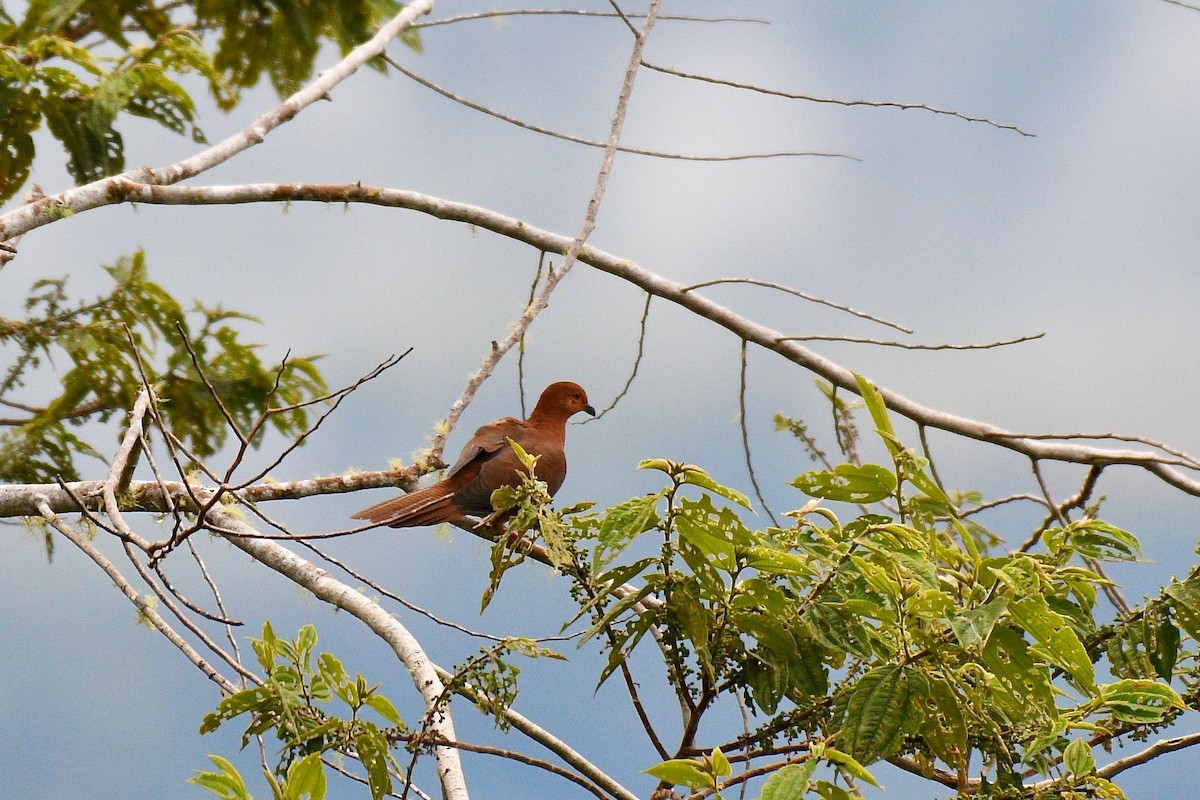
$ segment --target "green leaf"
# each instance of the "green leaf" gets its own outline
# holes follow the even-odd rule
[[[895,435],[885,403],[875,384],[860,374],[854,373],[857,386],[867,408],[878,431],[889,435],[894,441]]]
[[[968,732],[962,704],[950,681],[940,677],[929,675],[927,690],[913,698],[914,705],[923,712],[924,719],[918,731],[938,758],[955,769],[965,767],[968,750]]]
[[[876,787],[883,788],[864,766],[848,754],[831,747],[825,747],[823,754],[824,758],[828,761],[855,778],[866,782]]]
[[[744,507],[752,511],[752,506],[747,496],[739,491],[719,484],[715,481],[702,469],[689,465],[682,473],[682,483],[698,486],[719,495]]]
[[[285,794],[286,800],[324,800],[327,788],[326,777],[323,764],[319,753],[312,753],[294,762],[288,767]]]
[[[1191,576],[1183,582],[1172,581],[1164,590],[1165,594],[1173,601],[1172,605],[1175,611],[1175,618],[1183,629],[1191,636],[1194,641],[1200,641],[1200,576]]]
[[[858,465],[847,463],[838,465],[832,471],[817,470],[804,473],[792,481],[792,485],[812,497],[837,501],[863,504],[876,502],[895,495],[896,480],[894,472],[878,465],[870,464]]]
[[[708,520],[700,520],[690,514],[682,514],[676,518],[676,529],[680,536],[704,555],[713,560],[720,566],[726,569],[733,569],[736,563],[734,545],[724,534],[724,532],[715,526],[708,524]]]
[[[1100,697],[1105,706],[1121,721],[1137,724],[1147,724],[1159,722],[1170,709],[1185,709],[1182,699],[1171,687],[1154,681],[1128,679],[1100,687]]]
[[[732,766],[728,760],[719,748],[715,748],[710,755],[713,775],[720,777],[727,776],[732,774]]]
[[[235,766],[229,761],[221,756],[209,754],[208,758],[216,765],[220,772],[199,772],[187,781],[203,788],[225,800],[252,800],[251,795],[247,792],[244,782]]]
[[[810,606],[804,613],[803,618],[808,625],[814,639],[832,649],[840,650],[865,660],[872,659],[875,655],[872,643],[872,633],[868,626],[863,623],[861,617],[845,609],[829,603],[818,603]]]
[[[671,593],[667,608],[668,616],[691,643],[700,666],[706,675],[712,678],[715,674],[710,649],[710,636],[716,625],[715,615],[702,601],[698,584],[689,580],[676,583]]]
[[[396,708],[386,696],[377,693],[371,695],[367,698],[366,703],[386,720],[394,726],[401,726],[401,718]]]
[[[657,506],[662,497],[661,492],[640,497],[633,498],[610,508],[601,521],[597,536],[598,542],[593,554],[592,565],[593,574],[600,572],[631,543],[641,534],[659,524]]]
[[[655,458],[653,459],[645,459],[639,462],[637,469],[642,470],[649,469],[653,469],[661,471],[669,475],[673,475],[679,465],[675,462],[662,458]]]
[[[643,772],[670,784],[686,786],[693,789],[702,788],[711,788],[713,784],[712,777],[702,769],[701,765],[695,760],[674,759],[662,762],[643,771]]]
[[[807,793],[809,782],[818,762],[816,758],[810,758],[801,764],[789,764],[774,772],[763,785],[759,800],[800,800]]]
[[[1030,656],[1028,644],[1019,633],[1005,626],[996,626],[981,653],[980,660],[995,679],[990,685],[990,694],[1008,717],[1015,721],[1039,721],[1057,716],[1048,670]]]
[[[1063,753],[1065,766],[1070,773],[1077,776],[1085,776],[1094,773],[1096,765],[1092,752],[1084,740],[1080,739],[1074,739],[1068,744]]]
[[[1181,639],[1179,630],[1172,622],[1169,606],[1148,607],[1142,621],[1143,635],[1147,657],[1154,668],[1156,675],[1169,683],[1173,676],[1175,666],[1179,656]]]
[[[761,573],[775,575],[810,575],[813,571],[806,559],[791,553],[766,547],[751,547],[745,554],[744,562],[746,567],[754,569]]]
[[[1094,692],[1094,668],[1090,657],[1076,633],[1062,616],[1051,610],[1045,598],[1040,594],[1031,594],[1009,601],[1008,610],[1010,618],[1030,634],[1037,642],[1030,651],[1043,657],[1052,664],[1065,670],[1081,690],[1090,693]]]
[[[368,723],[362,726],[354,738],[354,746],[360,761],[366,770],[369,789],[373,800],[380,800],[392,790],[392,784],[388,768],[388,744],[386,739],[378,729]]]
[[[853,796],[845,789],[837,785],[825,780],[819,780],[814,784],[814,789],[823,800],[855,800],[855,796]],[[856,796],[861,798],[861,795]]]
[[[840,742],[845,752],[859,763],[870,763],[892,755],[900,749],[902,729],[909,712],[909,687],[905,669],[895,665],[884,665],[872,669],[862,676],[853,688],[847,708],[845,722]]]
[[[1101,560],[1134,560],[1141,556],[1140,542],[1133,534],[1103,521],[1089,518],[1069,523],[1064,532],[1065,544],[1084,556]]]
[[[612,623],[619,615],[635,605],[653,592],[653,585],[643,585],[638,591],[627,594],[607,609],[600,619],[595,622],[580,638],[578,646],[581,646]]]
[[[950,618],[949,622],[951,629],[963,648],[969,649],[981,643],[986,644],[996,623],[1007,608],[1008,602],[1007,597],[996,597],[984,604]]]

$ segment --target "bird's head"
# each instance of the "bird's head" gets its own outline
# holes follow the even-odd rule
[[[533,412],[533,416],[551,416],[566,419],[578,412],[582,411],[592,416],[596,415],[594,408],[589,404],[586,392],[581,386],[572,382],[556,382],[547,387],[543,392]]]

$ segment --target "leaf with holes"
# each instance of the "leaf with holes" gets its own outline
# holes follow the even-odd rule
[[[949,618],[950,627],[962,647],[969,649],[981,643],[987,642],[998,620],[1007,608],[1008,599],[1004,597],[997,597],[984,604]]]
[[[1050,663],[1065,670],[1077,687],[1088,693],[1094,692],[1094,669],[1091,659],[1079,638],[1064,617],[1050,609],[1046,599],[1040,593],[1011,600],[1008,607],[1009,616],[1035,639],[1036,644],[1031,648],[1032,652],[1046,659]]]
[[[1101,700],[1118,720],[1136,724],[1158,723],[1171,708],[1182,709],[1186,708],[1178,694],[1170,687],[1164,684],[1148,680],[1123,680],[1101,687],[1100,692]]]
[[[989,687],[992,697],[1004,714],[1015,721],[1039,721],[1057,716],[1048,670],[1036,662],[1029,652],[1029,646],[1020,634],[1006,626],[998,626],[994,630],[981,654],[981,661],[993,678]]]
[[[790,764],[773,773],[763,786],[759,800],[800,800],[808,790],[809,782],[818,762],[815,758],[810,758],[801,764]]]
[[[911,712],[909,686],[905,669],[895,665],[885,665],[870,670],[855,684],[847,706],[845,723],[840,741],[846,753],[857,762],[867,764],[892,755],[899,750],[903,726]]]
[[[816,470],[804,473],[792,481],[792,485],[811,497],[853,503],[873,503],[894,496],[896,489],[896,480],[893,472],[881,466],[872,464],[855,465],[847,463],[838,465],[832,470]]]

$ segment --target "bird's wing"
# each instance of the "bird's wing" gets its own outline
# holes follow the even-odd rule
[[[500,419],[479,428],[463,449],[458,459],[448,472],[446,477],[452,477],[482,456],[488,457],[509,446],[508,439],[520,440],[527,424],[522,420],[510,417]]]

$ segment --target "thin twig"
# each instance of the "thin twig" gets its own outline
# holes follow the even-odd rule
[[[983,502],[972,508],[959,511],[959,517],[964,518],[1010,503],[1021,501],[1027,501],[1036,503],[1047,508],[1047,503],[1043,497],[1027,493],[1019,493],[989,501]]]
[[[398,603],[411,611],[425,617],[438,625],[456,630],[469,636],[495,642],[503,642],[507,638],[483,632],[475,631],[455,622],[444,619],[386,589],[379,584],[354,569],[344,562],[321,550],[301,537],[294,540],[325,561],[339,568],[355,579],[382,595]],[[549,637],[557,640],[568,637]]]
[[[439,743],[468,752],[495,756],[511,760],[546,771],[563,778],[585,789],[601,800],[609,800],[610,796],[599,787],[573,772],[552,763],[512,750],[487,745],[456,741]],[[416,737],[412,734],[402,734],[396,738],[400,741],[413,741]]]
[[[187,544],[190,553],[197,564],[203,579],[212,593],[218,609],[222,617],[230,619],[229,615],[218,587],[208,570],[205,562],[193,542],[189,540]],[[239,644],[233,630],[233,621],[224,624],[225,635],[230,644],[235,662],[239,668],[242,664],[242,658]],[[243,680],[243,687],[247,682]]]
[[[263,423],[272,416],[309,406],[319,402],[329,402],[329,406],[319,415],[314,423],[310,425],[286,447],[265,467],[246,480],[232,486],[234,490],[244,488],[262,480],[319,429],[324,421],[335,412],[343,400],[363,385],[377,378],[384,372],[400,363],[414,349],[410,347],[399,355],[392,355],[352,383],[322,397],[286,406],[267,409],[262,416]],[[256,425],[252,434],[256,434],[261,423]]]
[[[527,418],[526,398],[524,376],[524,360],[526,349],[526,342],[524,334],[520,339],[518,345],[518,357],[517,364],[518,386],[521,414],[522,418]],[[540,251],[536,273],[530,287],[529,295],[526,303],[527,307],[532,304],[536,297],[536,292],[546,266],[545,261],[547,255],[545,251]],[[553,264],[550,264],[550,270],[553,271]]]
[[[599,149],[606,148],[605,143],[555,130],[520,119],[475,102],[425,78],[406,68],[386,54],[383,59],[399,72],[420,85],[470,109],[526,130],[569,142]],[[857,161],[862,160],[844,153],[812,151],[777,151],[761,153],[737,153],[730,155],[700,155],[658,151],[621,145],[615,149],[619,152],[669,160],[677,160],[709,163],[799,157],[842,158]]]
[[[726,284],[747,284],[777,290],[800,298],[810,302],[826,306],[852,315],[911,335],[914,331],[907,327],[867,313],[856,310],[848,306],[803,292],[788,286],[768,281],[750,278],[721,278],[691,284],[682,287],[678,290],[685,293],[704,287]]]
[[[175,617],[213,653],[242,676],[243,684],[248,680],[258,684],[262,684],[262,679],[244,667],[239,660],[226,652],[214,642],[202,628],[190,619],[173,601],[171,595],[183,600],[164,579],[163,584],[170,590],[170,595],[154,581],[153,577],[141,563],[132,547],[125,543],[124,548],[127,557],[142,579]],[[212,618],[212,616],[202,611],[196,611],[202,616]],[[190,604],[184,603],[195,611]]]
[[[495,710],[511,727],[552,752],[582,775],[592,781],[617,800],[639,800],[635,795],[598,768],[565,742],[510,707],[500,707]],[[472,686],[463,681],[452,683],[453,675],[441,667],[437,668],[440,679],[445,683],[453,686],[453,692],[475,704],[479,703],[480,695]]]
[[[643,312],[640,320],[637,350],[630,373],[622,388],[608,405],[599,411],[595,417],[588,417],[577,424],[584,425],[599,419],[614,409],[627,393],[636,377],[643,357],[647,326],[647,322],[652,295],[647,294]]]
[[[1195,11],[1200,11],[1200,6],[1178,0],[1161,0],[1164,2],[1180,7]]]
[[[236,692],[238,687],[224,676],[174,630],[123,576],[116,568],[89,540],[85,535],[79,533],[54,513],[45,497],[40,496],[35,499],[38,511],[45,520],[100,567],[126,597],[148,621],[174,645],[207,677],[229,694]]]
[[[565,9],[508,9],[469,13],[415,23],[412,27],[418,29],[445,25],[461,22],[509,16],[577,16],[582,17],[642,19],[645,15],[641,14]],[[769,25],[769,21],[761,18],[743,17],[721,17],[666,15],[658,15],[658,21],[675,21],[705,23],[747,23]]]
[[[1014,125],[997,122],[987,118],[969,116],[960,112],[943,109],[919,103],[906,103],[886,101],[849,100],[834,98],[824,98],[803,94],[793,93],[681,71],[654,64],[642,62],[647,69],[681,78],[730,87],[783,98],[825,104],[830,104],[850,107],[855,106],[865,106],[877,108],[894,108],[902,110],[917,110],[939,115],[950,116],[969,122],[982,123],[1003,130],[1014,131],[1022,136],[1032,138],[1036,134],[1029,133]]]
[[[779,523],[765,499],[760,488],[753,465],[751,454],[746,416],[747,360],[747,343],[742,339],[740,346],[740,361],[738,394],[739,416],[739,424],[745,461],[752,486],[759,501],[774,526],[778,528]]]
[[[868,338],[837,335],[807,335],[783,336],[779,338],[779,342],[792,341],[823,341],[865,344],[913,350],[939,351],[952,350],[960,351],[993,349],[1036,340],[1043,338],[1044,332],[1001,341],[978,344],[917,344]]]

